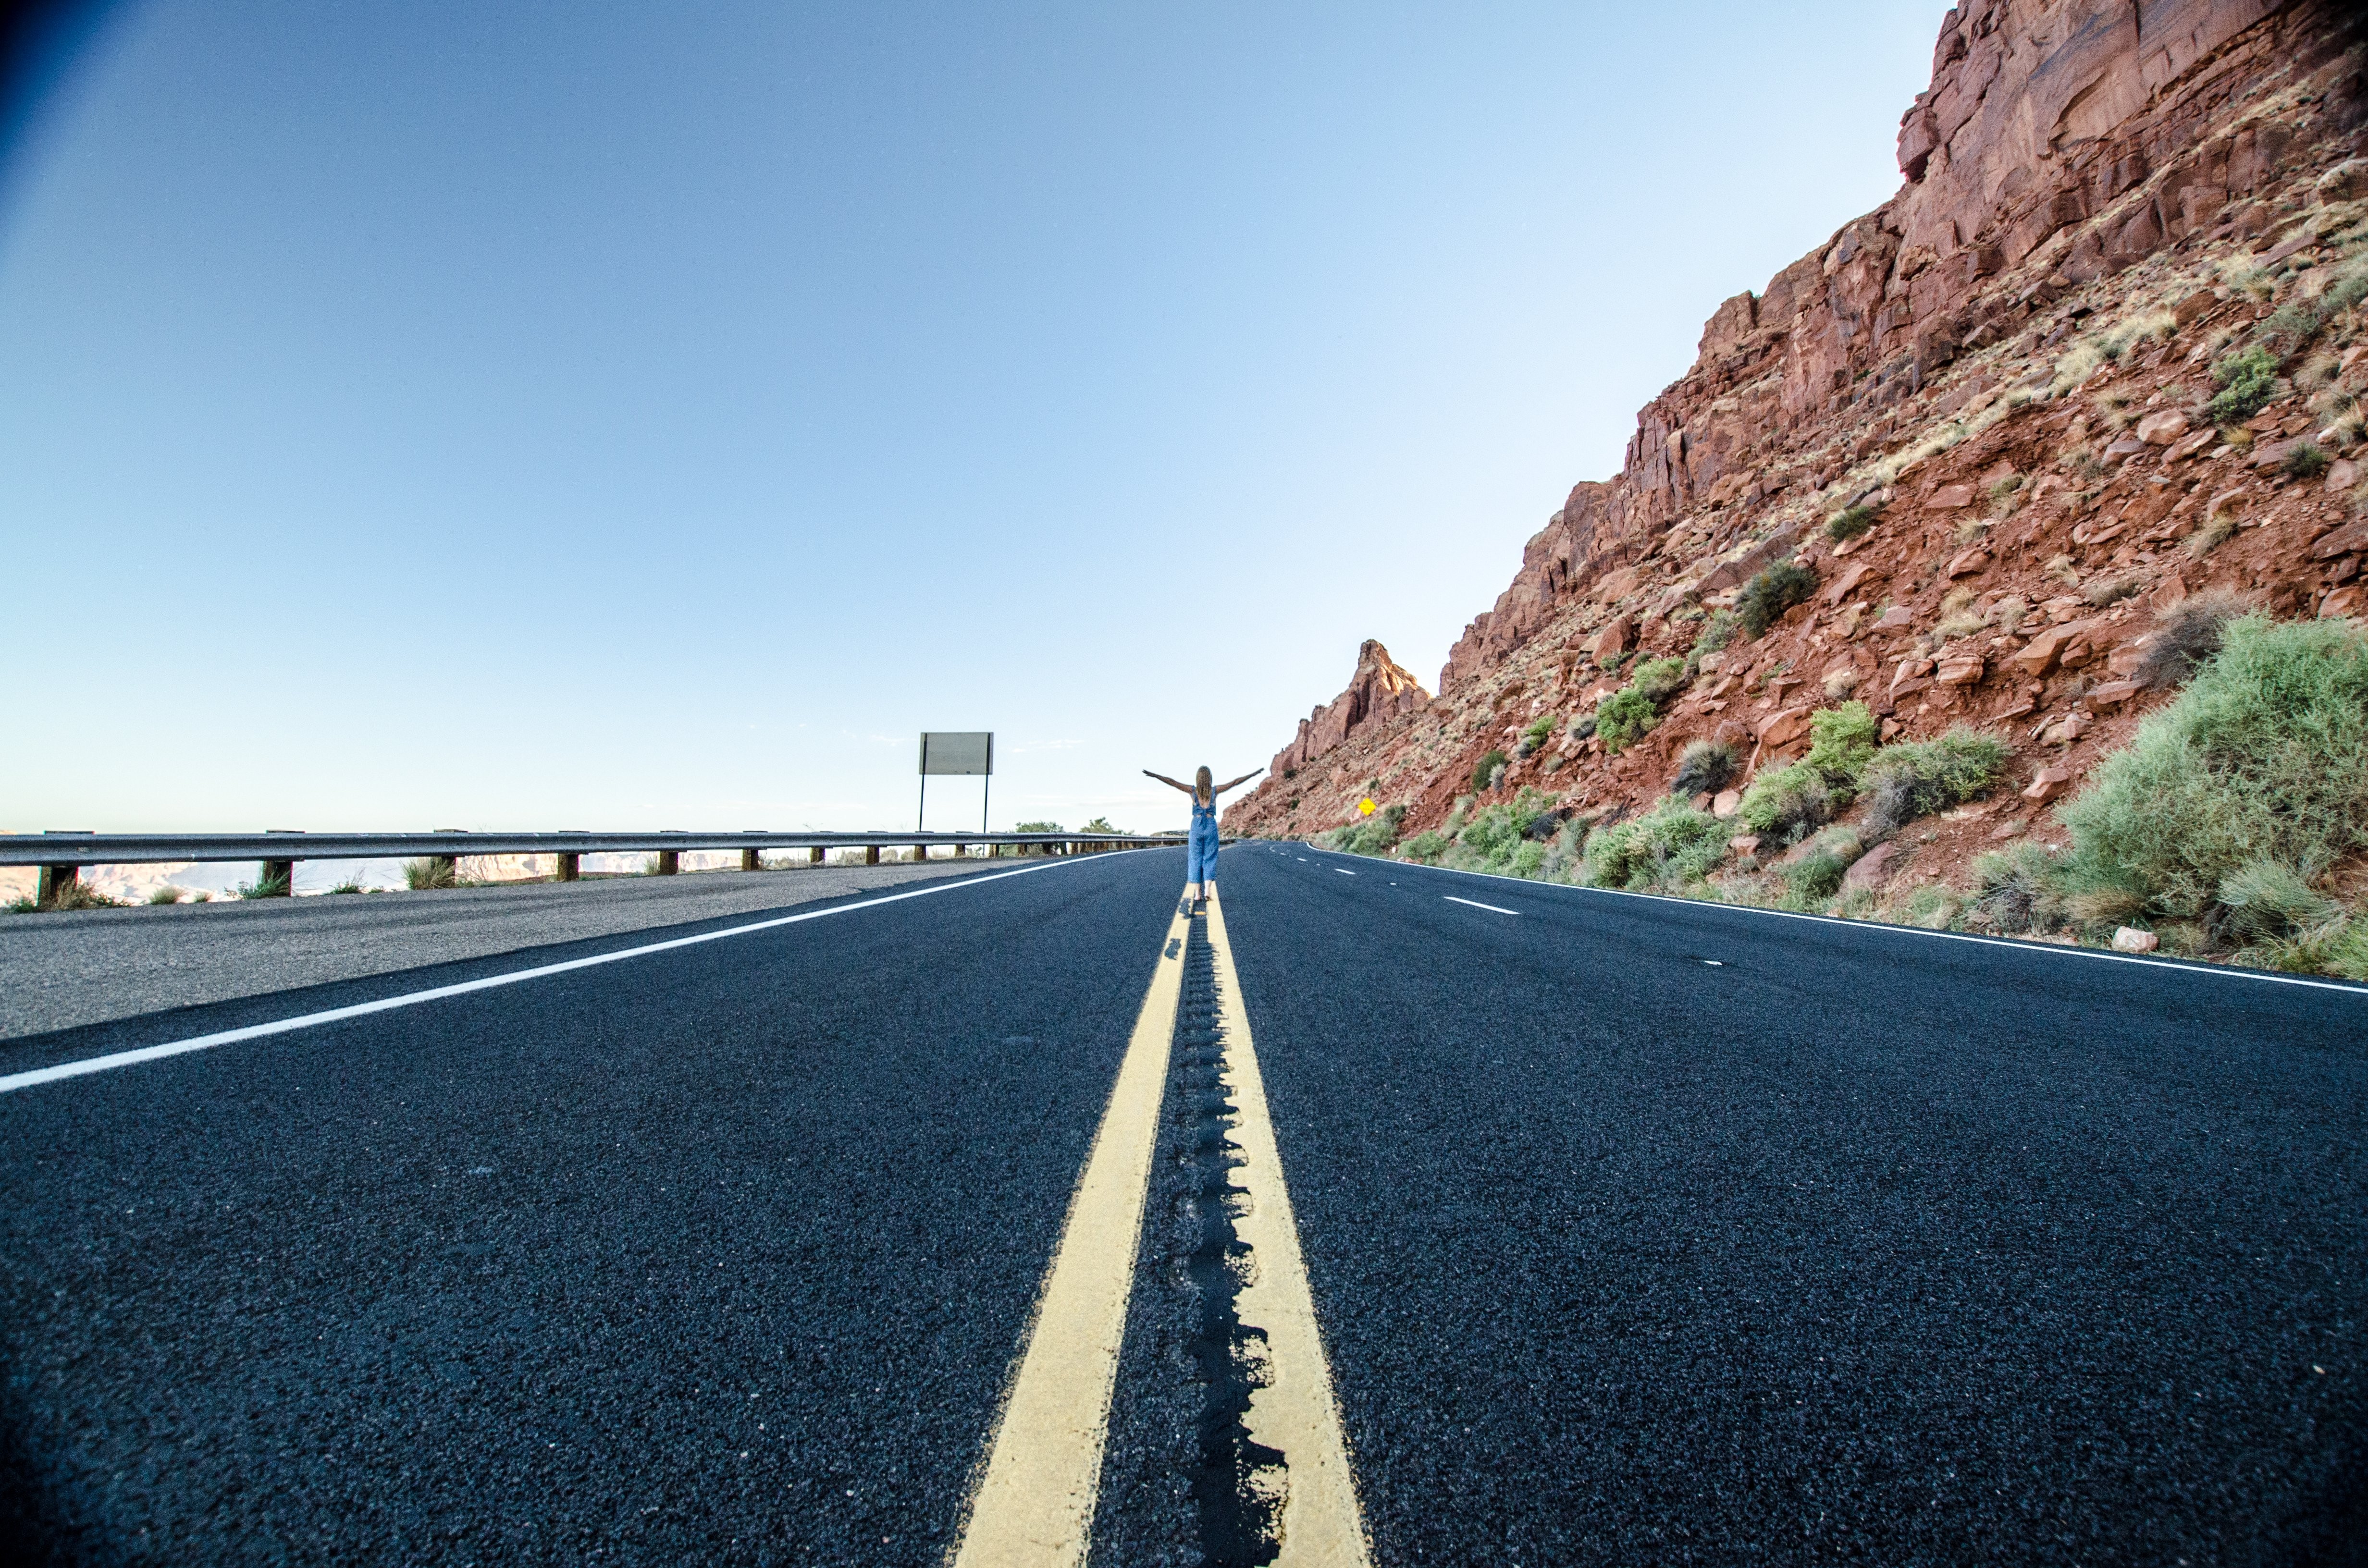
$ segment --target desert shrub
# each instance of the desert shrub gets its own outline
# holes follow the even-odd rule
[[[1523,732],[1522,738],[1532,750],[1542,746],[1552,735],[1557,724],[1556,717],[1550,713],[1542,715],[1531,722]]]
[[[238,895],[242,900],[288,896],[291,891],[290,880],[283,875],[266,875],[259,872],[253,881],[240,885],[237,890]]]
[[[1789,559],[1771,564],[1750,579],[1738,595],[1735,611],[1741,627],[1754,639],[1762,635],[1791,608],[1808,599],[1818,583],[1815,571]]]
[[[2227,589],[2213,589],[2189,597],[2157,614],[2156,629],[2148,638],[2134,677],[2143,688],[2157,689],[2183,683],[2203,662],[2220,651],[2225,625],[2247,612],[2249,607],[2238,595]]]
[[[1338,851],[1368,856],[1385,856],[1397,844],[1407,810],[1402,803],[1379,808],[1374,814],[1346,824],[1326,835],[1327,846]]]
[[[1786,903],[1804,907],[1828,901],[1839,891],[1850,862],[1834,851],[1818,848],[1781,868],[1789,893]]]
[[[1645,659],[1632,672],[1629,686],[1656,705],[1666,702],[1682,689],[1690,677],[1684,661],[1677,658]]]
[[[415,891],[452,888],[458,884],[457,860],[445,857],[430,857],[406,861],[403,867],[406,886]],[[1031,831],[1023,825],[1020,831]]]
[[[348,879],[331,887],[327,892],[332,895],[359,895],[364,893],[367,890],[359,881]]]
[[[183,890],[169,884],[163,884],[153,890],[145,902],[152,906],[177,905],[184,896]]]
[[[1588,886],[1645,892],[1701,881],[1725,854],[1725,827],[1715,818],[1668,796],[1645,814],[1593,830],[1585,840],[1583,875]]]
[[[1083,825],[1078,831],[1084,834],[1123,835],[1128,831],[1111,824],[1104,815],[1097,815]]]
[[[2012,753],[2007,739],[1959,727],[1928,742],[1898,744],[1878,751],[1860,776],[1861,788],[1870,801],[1864,824],[1870,834],[1889,835],[1908,822],[1975,798],[1992,786]]]
[[[1725,789],[1735,778],[1739,767],[1739,759],[1733,745],[1713,740],[1695,740],[1686,746],[1669,787],[1671,794],[1687,797]]]
[[[1786,844],[1793,843],[1831,819],[1834,808],[1831,793],[1820,770],[1804,762],[1762,773],[1746,791],[1738,813],[1756,833],[1776,836]]]
[[[123,902],[99,892],[78,877],[74,881],[60,882],[54,890],[53,902],[47,905],[37,905],[31,900],[25,901],[24,909],[43,908],[63,911],[125,907]]]
[[[2267,347],[2255,345],[2222,358],[2214,367],[2213,375],[2218,391],[2207,404],[2207,415],[2215,423],[2225,425],[2247,419],[2260,411],[2275,394],[2278,360]]]
[[[1702,655],[1721,651],[1731,643],[1738,625],[1738,619],[1732,610],[1720,609],[1713,612],[1706,618],[1691,649],[1689,662],[1698,665]]]
[[[2251,861],[2271,860],[2315,876],[2368,843],[2368,639],[2340,621],[2278,623],[2250,615],[2225,624],[2223,645],[2172,703],[2144,721],[2131,744],[2103,760],[2088,788],[2057,813],[2074,835],[2066,872],[2076,891],[2115,888],[2137,892],[2150,912],[2173,920],[2225,916],[2219,895],[2225,880]]]
[[[2222,879],[2216,894],[2226,925],[2238,935],[2255,941],[2288,937],[2297,931],[2323,924],[2341,915],[2340,905],[2313,888],[2298,871],[2271,859],[2256,859],[2242,865]]]
[[[1850,506],[1831,517],[1826,524],[1826,530],[1829,538],[1837,543],[1861,536],[1871,529],[1878,517],[1877,508],[1862,504]]]
[[[1502,749],[1491,749],[1475,762],[1471,778],[1472,786],[1475,792],[1485,792],[1494,788],[1500,770],[1508,766],[1508,759]]]
[[[1879,731],[1876,720],[1865,702],[1852,700],[1811,714],[1812,744],[1804,761],[1817,770],[1830,786],[1844,787],[1854,785],[1863,768],[1875,754]]]
[[[1975,890],[1971,909],[2008,934],[2055,929],[2065,918],[2060,868],[2044,847],[2026,842],[2003,852],[1986,853],[1976,858],[1971,869]]]
[[[2281,466],[2282,472],[2291,478],[2301,480],[2316,479],[2325,473],[2332,460],[2326,451],[2315,444],[2305,441],[2298,444],[2288,451]]]
[[[1436,864],[1452,841],[1438,830],[1428,830],[1405,842],[1401,858],[1425,864]]]
[[[1441,857],[1442,863],[1456,869],[1534,876],[1545,855],[1544,837],[1550,837],[1558,824],[1552,797],[1524,787],[1513,801],[1491,805],[1476,812],[1462,828]]]
[[[1595,714],[1596,733],[1603,742],[1607,754],[1615,755],[1657,725],[1659,710],[1652,699],[1633,685],[1622,688],[1600,702]]]
[[[1909,924],[1930,929],[1946,929],[1952,925],[1958,911],[1958,901],[1942,886],[1929,883],[1917,888],[1910,893],[1901,910],[1902,917]]]

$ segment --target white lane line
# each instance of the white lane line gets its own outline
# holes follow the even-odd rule
[[[1359,873],[1341,868],[1333,868],[1339,874],[1351,876],[1355,876]]]
[[[1171,921],[1113,1089],[1071,1204],[1025,1340],[1022,1360],[1007,1396],[953,1560],[954,1568],[1048,1568],[1082,1562],[1099,1494],[1110,1410],[1179,999],[1189,919],[1179,909]]]
[[[1518,916],[1519,912],[1452,895],[1442,895],[1446,902],[1452,902],[1501,915]]]
[[[1249,1439],[1283,1455],[1284,1483],[1275,1568],[1367,1568],[1370,1560],[1355,1482],[1282,1165],[1221,903],[1210,901],[1207,933],[1213,951],[1224,1071],[1237,1108],[1229,1141],[1239,1153],[1232,1176],[1247,1195],[1235,1221],[1236,1237],[1247,1248],[1249,1267],[1235,1301],[1241,1324],[1262,1331],[1267,1353],[1264,1380],[1252,1389],[1242,1424]]]
[[[954,879],[930,886],[710,932],[404,994],[367,1002],[0,1076],[0,1095],[49,1083],[110,1071],[178,1055],[504,986],[920,897],[1067,866],[1091,863],[1099,857],[1082,857],[1004,872]]]

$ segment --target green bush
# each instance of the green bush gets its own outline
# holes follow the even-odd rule
[[[1825,527],[1828,537],[1837,543],[1861,536],[1871,529],[1878,517],[1877,508],[1865,505],[1856,505],[1846,508],[1830,517]]]
[[[1707,617],[1691,649],[1689,663],[1698,667],[1702,655],[1723,650],[1731,643],[1738,625],[1738,619],[1732,610],[1720,609],[1713,612]]]
[[[2214,366],[2214,381],[2219,390],[2207,404],[2207,415],[2215,424],[2226,425],[2249,418],[2275,396],[2277,359],[2265,347],[2255,345],[2223,358]]]
[[[1760,774],[1745,793],[1739,810],[1741,819],[1759,834],[1775,836],[1786,844],[1794,843],[1831,819],[1834,809],[1833,796],[1821,771],[1805,761]]]
[[[1987,853],[1976,858],[1971,869],[1976,890],[1973,910],[2007,933],[2054,930],[2065,918],[2061,868],[2043,846],[2026,842],[2003,852]]]
[[[1877,750],[1878,722],[1869,708],[1863,701],[1851,700],[1811,714],[1812,744],[1804,761],[1821,774],[1828,784],[1838,787],[1854,786],[1861,771]]]
[[[1477,812],[1455,834],[1453,842],[1442,854],[1440,862],[1455,869],[1533,876],[1545,853],[1544,840],[1551,837],[1560,820],[1554,814],[1554,798],[1524,787],[1511,801],[1487,806]],[[1535,852],[1528,855],[1528,870],[1521,869],[1522,846],[1532,846]]]
[[[1869,801],[1864,825],[1870,834],[1893,833],[1908,822],[1974,799],[1990,788],[2011,756],[2011,744],[2004,738],[1959,727],[1928,742],[1897,744],[1879,750],[1860,775],[1860,786]]]
[[[2312,443],[2305,441],[2296,445],[2288,451],[2281,466],[2282,472],[2289,477],[2300,480],[2316,479],[2325,473],[2332,460],[2324,449]]]
[[[1615,755],[1658,725],[1658,709],[1650,698],[1633,685],[1622,688],[1600,702],[1595,714],[1596,734],[1602,740],[1607,755]]]
[[[1327,846],[1342,852],[1369,856],[1386,856],[1397,843],[1408,808],[1401,803],[1381,808],[1372,816],[1349,823],[1326,835]]]
[[[2127,890],[2152,914],[2172,919],[2224,920],[2223,882],[2248,863],[2267,860],[2318,877],[2343,857],[2368,846],[2368,639],[2340,621],[2277,623],[2257,614],[2225,623],[2222,646],[2171,704],[2144,721],[2131,744],[2103,760],[2088,788],[2057,813],[2074,836],[2066,874],[2076,891]]]
[[[1425,864],[1436,864],[1451,845],[1452,839],[1437,830],[1428,830],[1405,842],[1401,858]]]
[[[1789,608],[1806,600],[1816,589],[1818,580],[1814,571],[1789,559],[1771,564],[1750,579],[1738,596],[1735,608],[1740,625],[1753,639],[1763,635]]]
[[[1789,903],[1804,908],[1831,899],[1839,890],[1850,862],[1831,850],[1818,849],[1782,868],[1782,874],[1790,894]]]
[[[1647,660],[1638,665],[1632,673],[1629,685],[1656,705],[1664,703],[1682,690],[1690,678],[1684,660],[1672,657]]]
[[[1725,854],[1725,828],[1717,819],[1673,797],[1666,797],[1648,813],[1594,830],[1587,837],[1583,852],[1585,882],[1593,887],[1648,891],[1702,881]]]
[[[1497,771],[1508,766],[1508,758],[1501,749],[1491,749],[1475,762],[1471,779],[1474,792],[1485,792],[1493,788]]]

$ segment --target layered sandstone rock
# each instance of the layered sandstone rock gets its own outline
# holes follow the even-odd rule
[[[1932,76],[1899,131],[1900,193],[1709,318],[1694,366],[1644,409],[1618,474],[1577,484],[1527,548],[1513,583],[1454,644],[1429,707],[1403,670],[1394,708],[1360,658],[1359,680],[1276,757],[1276,775],[1228,812],[1230,831],[1301,834],[1334,825],[1372,778],[1416,830],[1442,821],[1488,749],[1514,756],[1504,787],[1545,789],[1584,811],[1634,809],[1654,795],[1686,737],[1724,738],[1759,762],[1795,748],[1813,708],[1855,694],[1884,713],[1886,740],[1964,722],[2011,723],[2030,748],[2014,785],[2044,803],[2138,718],[2142,694],[2114,682],[2149,614],[2206,586],[2234,587],[2283,613],[2360,614],[2368,553],[2346,508],[2358,469],[2339,461],[2322,486],[2288,485],[2280,466],[2324,421],[2288,390],[2231,446],[2203,414],[2213,356],[2357,253],[2368,188],[2368,52],[2352,6],[2259,0],[1975,0],[1943,19]],[[1762,566],[1790,555],[1817,573],[1819,591],[1759,642],[1711,656],[1650,740],[1614,758],[1565,729],[1529,748],[1523,732],[1545,714],[1578,714],[1619,683],[1619,658],[1684,654],[1703,620]],[[1861,538],[1829,540],[1827,519],[1861,502],[1881,520]],[[2101,358],[2099,329],[2143,318],[2157,326]],[[2368,398],[2368,341],[2347,347],[2339,372]],[[2221,520],[2238,531],[2225,548],[2201,538]]]
[[[1821,488],[1855,453],[1804,455],[1793,437],[1833,415],[1850,413],[1879,444],[1882,416],[1964,351],[1995,341],[2070,288],[2122,268],[2174,241],[2226,224],[2238,231],[2266,227],[2274,213],[2250,204],[2277,178],[2299,132],[2291,116],[2243,116],[2244,96],[2273,71],[2332,62],[2353,38],[2335,6],[2250,0],[1976,0],[1943,18],[1931,85],[1907,112],[1899,137],[1902,192],[1777,274],[1761,292],[1730,298],[1708,320],[1693,368],[1642,410],[1620,474],[1608,483],[1582,482],[1528,546],[1514,582],[1455,643],[1439,683],[1443,693],[1529,640],[1562,597],[1639,556],[1679,517],[1710,508],[1744,522],[1767,501]],[[2002,287],[1999,274],[2046,261],[2044,274]]]
[[[1429,701],[1429,695],[1412,674],[1396,664],[1380,641],[1367,639],[1360,646],[1358,663],[1349,687],[1332,702],[1315,710],[1308,719],[1301,721],[1296,737],[1272,758],[1269,778],[1280,779],[1292,776],[1365,729],[1399,715],[1418,710]]]

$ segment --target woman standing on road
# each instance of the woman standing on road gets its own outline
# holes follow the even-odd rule
[[[1213,877],[1219,846],[1216,797],[1255,777],[1261,769],[1256,769],[1223,785],[1213,785],[1212,770],[1204,765],[1197,769],[1193,786],[1146,769],[1144,775],[1192,796],[1191,820],[1188,846],[1188,873],[1187,900],[1197,903],[1214,892]]]

